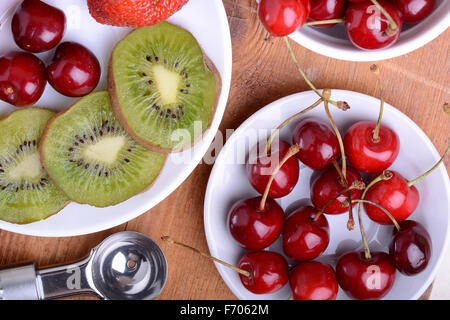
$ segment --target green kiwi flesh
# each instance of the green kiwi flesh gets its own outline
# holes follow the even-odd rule
[[[192,146],[209,126],[216,108],[218,94],[221,88],[221,82],[217,71],[214,66],[203,53],[201,48],[194,37],[188,31],[166,22],[162,22],[156,25],[137,29],[133,31],[117,44],[112,54],[108,79],[113,108],[119,121],[127,131],[131,135],[140,143],[148,148],[163,152],[174,152]]]
[[[90,94],[82,98],[66,111],[53,118],[49,123],[44,133],[40,150],[44,168],[58,187],[72,200],[79,203],[102,207],[113,205],[126,200],[149,187],[159,174],[165,162],[166,155],[148,150],[140,145],[129,136],[117,121],[111,107],[109,94],[105,91]]]
[[[40,159],[39,146],[43,132],[49,119],[55,115],[54,111],[32,107],[15,111],[7,117],[0,121],[0,219],[11,223],[24,224],[44,219],[58,212],[70,201],[51,181],[48,175],[42,167]]]

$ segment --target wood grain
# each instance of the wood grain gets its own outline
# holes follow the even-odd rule
[[[236,299],[219,275],[213,263],[192,255],[189,251],[162,243],[159,239],[161,235],[168,235],[207,252],[207,246],[203,228],[203,201],[211,166],[202,163],[175,192],[153,209],[128,223],[106,231],[83,236],[66,238],[38,238],[0,231],[0,265],[4,266],[32,260],[43,266],[73,261],[84,257],[90,249],[110,234],[123,230],[139,231],[157,240],[166,254],[169,266],[169,278],[159,299]],[[254,0],[224,0],[230,26],[233,44],[233,73],[231,90],[226,112],[220,127],[222,133],[227,128],[236,128],[256,111],[271,102],[284,96],[309,89],[299,77],[281,39],[270,38],[258,21],[256,15],[256,4]],[[424,47],[402,57],[379,62],[386,85],[385,99],[410,117],[424,130],[441,153],[446,149],[450,131],[450,120],[443,116],[442,104],[450,99],[450,29],[439,37]],[[375,96],[379,93],[369,70],[370,63],[359,63],[340,61],[316,54],[292,42],[296,55],[307,74],[318,88],[332,88],[352,90]],[[430,289],[423,298],[429,297]],[[445,165],[450,169],[448,160]]]

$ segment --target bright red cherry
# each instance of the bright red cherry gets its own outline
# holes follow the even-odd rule
[[[387,126],[383,125],[379,126],[379,138],[375,142],[373,138],[373,133],[376,126],[376,122],[365,121],[361,121],[354,124],[349,128],[344,137],[344,145],[347,157],[353,167],[359,171],[367,173],[379,173],[389,168],[398,156],[400,145],[400,141],[397,134]]]
[[[244,275],[239,274],[240,279],[245,288],[255,294],[264,294],[273,293],[279,290],[288,282],[289,276],[288,264],[285,258],[278,253],[269,251],[259,251],[247,253],[240,260],[238,267],[243,270],[249,271],[253,275],[249,278]]]
[[[424,19],[431,14],[435,5],[435,0],[393,0],[393,3],[398,7],[402,14],[402,19],[404,23],[416,23]]]
[[[13,17],[11,26],[15,42],[21,48],[25,50],[37,53],[46,51],[55,47],[61,40],[63,36],[65,28],[65,16],[62,11],[39,0],[24,0],[16,12]]]
[[[80,97],[86,95],[95,89],[99,81],[101,70],[99,62],[92,52],[80,44],[73,42],[65,42],[57,47],[52,63],[47,68],[48,80],[55,90],[66,96],[73,97]]]
[[[286,221],[283,232],[283,250],[288,257],[298,261],[304,261],[314,259],[324,252],[329,243],[329,227],[327,219],[324,215],[320,215],[316,222],[313,220],[317,213],[317,210],[311,206],[305,206],[299,208],[290,215]]]
[[[309,0],[261,0],[258,9],[258,14],[262,23],[269,33],[275,36],[286,36],[292,33],[301,27],[306,20],[310,12],[310,4]]]
[[[348,6],[345,17],[345,27],[348,38],[354,45],[362,49],[373,50],[385,48],[393,44],[399,37],[402,25],[401,12],[391,3],[384,0],[378,0],[379,4],[388,12],[397,25],[398,29],[393,35],[389,35],[387,31],[389,25],[389,21],[371,1],[366,0],[365,2],[352,3]]]
[[[370,259],[365,259],[365,252],[351,252],[342,256],[339,260],[336,267],[336,277],[341,288],[352,298],[362,300],[379,299],[386,295],[394,283],[396,270],[388,254],[381,252],[373,252]]]
[[[339,142],[332,128],[328,122],[318,118],[306,118],[298,123],[293,132],[293,143],[299,146],[300,150],[296,155],[299,160],[309,167],[315,170],[322,170],[331,164],[333,160],[336,160],[340,155]]]
[[[42,94],[45,88],[46,82],[45,65],[40,59],[30,53],[20,52],[12,52],[0,58],[0,99],[5,101],[13,105],[20,107],[31,105],[38,101]]]
[[[251,185],[261,194],[263,194],[270,179],[275,170],[286,155],[288,153],[290,146],[286,141],[278,140],[278,143],[272,143],[269,154],[262,152],[257,153],[256,147],[252,154],[250,155],[246,165],[247,176]],[[284,163],[275,175],[268,194],[269,198],[279,198],[288,195],[296,185],[299,177],[299,163],[295,157],[291,157]]]
[[[334,270],[330,265],[316,261],[302,263],[296,266],[291,273],[289,281],[293,297],[296,300],[333,300],[336,298],[338,291],[338,285]]]
[[[272,244],[278,238],[282,231],[285,216],[282,208],[277,204],[275,200],[268,198],[262,211],[260,208],[262,197],[257,197],[238,201],[230,211],[228,221],[229,229],[234,239],[245,248],[251,250],[260,250],[265,248]]]
[[[311,11],[308,18],[309,20],[316,21],[335,19],[341,18],[345,16],[345,13],[347,5],[347,0],[311,0]],[[314,27],[330,27],[336,24],[322,24],[320,25],[314,25]]]
[[[400,225],[400,231],[394,230],[394,237],[390,247],[390,255],[397,269],[402,273],[406,275],[414,275],[419,273],[425,269],[431,257],[432,251],[432,244],[430,235],[424,227],[418,222],[411,220],[406,220],[398,224]]]
[[[339,174],[334,167],[329,167],[319,176],[314,181],[311,188],[311,201],[316,208],[321,209],[333,198],[346,189],[341,180]],[[348,199],[347,193],[339,196],[324,210],[325,213],[330,214],[339,214],[348,211],[348,207],[342,205]],[[362,181],[362,177],[355,169],[350,166],[347,166],[346,175],[348,185],[351,186],[356,181]],[[359,189],[350,189],[351,199],[359,199],[363,191]]]
[[[383,207],[394,217],[397,222],[400,222],[408,218],[414,211],[417,207],[419,202],[419,194],[417,188],[414,186],[408,186],[408,181],[397,172],[395,171],[389,171],[393,176],[387,180],[382,180],[374,184],[366,193],[365,199],[376,203]],[[391,220],[382,210],[375,206],[365,202],[364,207],[366,212],[370,219],[381,224],[392,224]]]

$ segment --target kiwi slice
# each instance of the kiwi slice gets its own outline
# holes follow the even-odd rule
[[[111,107],[109,94],[105,91],[90,94],[82,98],[67,110],[51,119],[43,135],[40,148],[41,158],[45,169],[58,187],[71,199],[76,202],[101,207],[113,205],[124,201],[149,187],[159,174],[165,162],[166,154],[156,153],[141,146],[128,135],[117,121]]]
[[[0,121],[0,219],[11,223],[24,224],[43,219],[60,211],[69,201],[65,195],[58,190],[42,167],[39,152],[39,146],[42,134],[48,121],[56,113],[49,110],[37,108],[28,108],[13,112],[7,117]]]
[[[137,29],[133,31],[117,44],[111,56],[108,80],[108,85],[114,111],[119,121],[128,133],[132,136],[141,144],[154,151],[167,152],[176,152],[191,146],[198,140],[210,125],[214,113],[221,88],[220,76],[212,62],[204,55],[198,43],[191,33],[170,23],[163,22],[156,25]]]

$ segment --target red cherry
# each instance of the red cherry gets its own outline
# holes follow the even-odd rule
[[[311,11],[308,18],[313,21],[318,21],[325,20],[336,19],[344,17],[346,9],[347,4],[347,0],[311,0]],[[320,25],[314,25],[314,27],[330,27],[336,24],[322,24]]]
[[[258,9],[258,14],[262,23],[269,33],[275,36],[285,36],[291,34],[302,26],[308,17],[310,10],[310,4],[309,0],[261,0]]]
[[[402,14],[402,19],[404,23],[416,23],[424,19],[431,14],[435,5],[435,0],[393,0],[393,3],[398,7]]]
[[[243,270],[250,271],[253,276],[249,278],[239,273],[240,280],[246,289],[255,294],[264,294],[273,293],[279,290],[288,282],[289,276],[288,264],[285,258],[278,253],[269,251],[259,251],[247,253],[240,260],[238,267]]]
[[[376,203],[383,207],[394,217],[397,222],[400,222],[408,218],[414,211],[416,209],[419,202],[419,194],[417,188],[414,186],[408,187],[408,181],[397,172],[395,171],[389,171],[393,176],[387,180],[382,180],[374,184],[367,192],[365,199]],[[380,209],[370,204],[365,203],[364,206],[366,212],[370,219],[381,224],[392,224],[391,219]]]
[[[13,16],[11,27],[15,42],[21,48],[25,50],[37,53],[49,50],[56,46],[62,39],[65,27],[65,16],[62,11],[39,0],[24,0],[19,8]]]
[[[284,210],[277,204],[275,200],[268,198],[265,203],[265,207],[263,211],[259,209],[262,197],[257,197],[238,201],[230,211],[228,221],[230,231],[233,238],[245,248],[251,250],[260,250],[265,248],[272,244],[280,236],[284,223]]]
[[[298,261],[303,261],[315,259],[317,257],[326,249],[329,243],[329,227],[327,219],[324,215],[320,215],[317,221],[313,221],[313,218],[317,215],[317,210],[311,206],[305,206],[299,208],[290,215],[286,221],[283,232],[283,250],[287,256]]]
[[[390,255],[397,269],[402,273],[406,275],[414,275],[419,273],[425,269],[431,257],[432,251],[432,244],[430,235],[420,223],[412,220],[406,220],[398,224],[400,225],[400,231],[394,230],[394,237],[390,247]]]
[[[330,265],[316,261],[312,261],[299,264],[293,270],[289,280],[294,300],[333,300],[336,298],[338,291],[338,285],[334,270]]]
[[[378,299],[382,298],[391,288],[395,279],[395,268],[388,254],[381,252],[373,252],[371,259],[366,260],[364,252],[351,252],[342,256],[339,260],[336,267],[336,276],[339,284],[344,291],[352,298],[361,300]]]
[[[271,144],[271,148],[269,156],[265,153],[262,155],[257,154],[257,147],[249,157],[246,167],[247,176],[251,184],[259,193],[263,194],[270,179],[274,171],[289,151],[290,145],[285,141],[279,139],[279,143],[275,143]],[[271,198],[279,198],[288,195],[296,185],[299,177],[299,165],[297,160],[295,157],[291,157],[281,166],[280,170],[276,173],[270,188],[268,196]]]
[[[47,67],[48,81],[57,91],[64,95],[71,97],[80,97],[86,95],[95,89],[99,81],[101,70],[99,62],[92,52],[80,44],[73,42],[64,42],[58,46],[51,64]]]
[[[31,105],[38,101],[44,91],[46,83],[45,66],[41,60],[32,54],[23,52],[12,52],[0,58],[0,99],[19,107]]]
[[[400,141],[396,133],[387,126],[381,125],[379,129],[379,140],[375,142],[373,138],[373,133],[376,126],[376,122],[362,121],[354,124],[349,128],[344,137],[344,145],[349,162],[359,171],[367,173],[379,173],[390,167],[395,160],[399,152],[400,145]]]
[[[346,189],[342,183],[339,174],[334,167],[329,167],[319,176],[314,181],[311,188],[311,201],[316,208],[321,209],[333,198]],[[326,214],[339,214],[348,211],[348,207],[342,205],[348,198],[347,194],[343,194],[333,201],[324,211]],[[348,186],[352,185],[356,181],[362,181],[362,176],[353,168],[347,165],[346,175]],[[362,193],[362,190],[357,189],[350,190],[351,199],[359,199]]]
[[[299,122],[293,132],[293,143],[298,145],[300,147],[300,151],[296,155],[299,160],[309,167],[315,170],[322,170],[331,164],[333,160],[336,160],[340,155],[339,142],[332,128],[328,122],[317,118],[308,118]]]
[[[384,32],[388,29],[389,21],[372,2],[367,0],[367,1],[350,4],[346,11],[345,20],[345,26],[347,35],[350,41],[356,46],[362,49],[373,50],[385,48],[393,44],[399,37],[402,25],[401,12],[392,4],[384,0],[378,0],[379,4],[386,10],[395,22],[397,24],[398,30],[394,35],[389,35]]]

